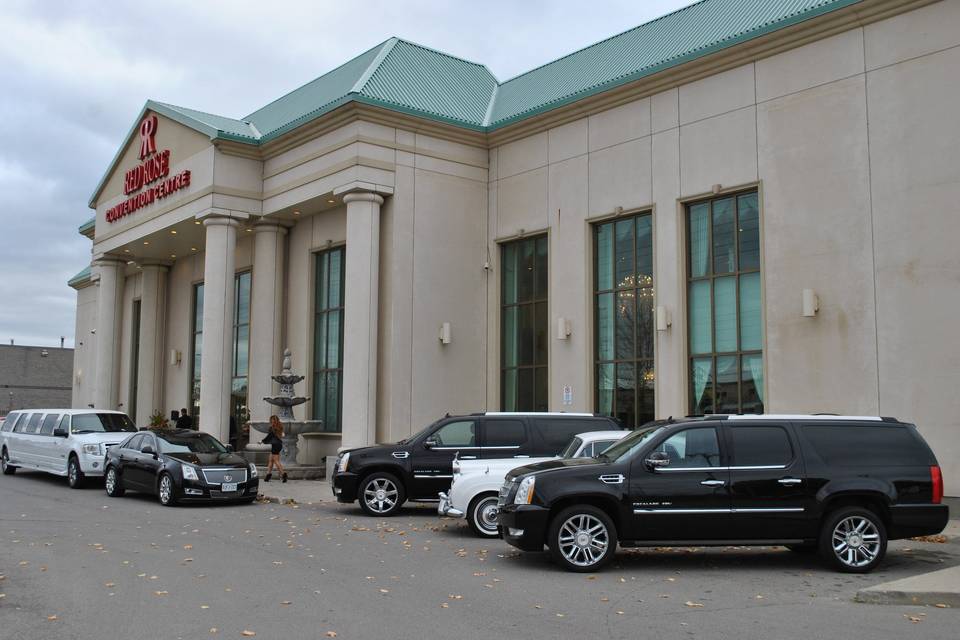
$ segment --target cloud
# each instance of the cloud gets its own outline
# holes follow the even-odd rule
[[[89,262],[90,242],[77,234],[77,227],[92,215],[86,202],[146,99],[150,98],[239,118],[394,35],[487,65],[501,81],[686,4],[676,0],[583,2],[490,0],[482,4],[456,1],[396,0],[317,1],[263,0],[168,0],[162,3],[5,0],[0,6],[0,150],[0,340],[56,346],[62,334],[73,344],[75,293],[65,282]]]

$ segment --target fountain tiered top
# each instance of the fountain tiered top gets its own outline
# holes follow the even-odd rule
[[[293,395],[293,385],[304,380],[304,376],[293,374],[291,351],[287,348],[284,352],[282,374],[272,376],[272,379],[280,384],[280,391],[278,395],[263,398],[266,402],[274,406],[280,407],[280,411],[278,416],[280,420],[286,422],[293,419],[292,407],[305,403],[310,398]]]

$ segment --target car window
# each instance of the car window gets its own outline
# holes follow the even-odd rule
[[[52,435],[55,425],[60,418],[60,414],[47,414],[43,420],[42,424],[39,431],[40,435]]]
[[[543,454],[550,456],[559,455],[570,442],[571,438],[578,434],[602,430],[614,430],[618,427],[610,420],[601,418],[587,419],[559,418],[539,418],[534,421],[534,425],[540,437],[544,449]]]
[[[594,445],[595,444],[591,443],[584,446],[582,450],[577,457],[582,458],[588,458],[593,457],[594,453]]]
[[[890,426],[876,423],[872,425],[823,424],[802,426],[803,434],[823,461],[830,465],[849,466],[926,466],[934,463],[929,451],[923,444],[908,428],[901,426]]]
[[[577,452],[581,446],[583,442],[579,437],[574,437],[569,443],[563,450],[560,455],[560,457],[565,458],[572,458]]]
[[[140,445],[145,436],[141,434],[128,439],[125,443],[123,447],[124,448],[131,450],[139,451]]]
[[[475,421],[471,420],[459,421],[449,423],[439,428],[431,437],[437,442],[437,446],[442,447],[476,447],[477,443]]]
[[[593,456],[598,455],[617,442],[617,440],[602,440],[600,441],[595,441],[593,444]]]
[[[134,432],[137,430],[128,416],[124,414],[102,413],[86,413],[73,416],[72,433],[128,432]]]
[[[657,447],[655,451],[665,453],[669,460],[668,468],[692,468],[715,467],[720,466],[720,457],[719,446],[716,429],[712,427],[702,427],[682,430],[670,436]]]
[[[13,413],[8,414],[5,421],[0,429],[0,431],[4,432],[8,432],[12,430],[20,414],[15,412],[11,412]]]
[[[162,453],[228,453],[227,448],[211,435],[201,432],[194,432],[186,435],[178,434],[158,434],[157,439]]]
[[[31,414],[31,416],[25,427],[23,429],[23,433],[28,434],[33,434],[37,432],[41,421],[42,414],[38,413]]]
[[[527,439],[526,429],[523,421],[519,420],[489,419],[484,421],[484,447],[518,447],[526,443]]]
[[[143,434],[142,439],[139,443],[137,449],[142,452],[147,446],[152,447],[155,453],[156,452],[157,446],[155,441],[153,437],[148,434]]]
[[[733,450],[733,459],[732,464],[736,466],[776,466],[785,465],[793,459],[793,451],[789,437],[785,429],[779,426],[744,426],[730,428]]]
[[[70,414],[64,414],[61,419],[59,425],[55,428],[60,429],[69,432],[70,422]]]

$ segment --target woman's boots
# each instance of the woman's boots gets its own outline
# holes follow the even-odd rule
[[[288,479],[287,473],[283,471],[282,476],[282,483],[286,483]]]
[[[267,473],[265,477],[264,478],[264,482],[269,482],[271,478],[272,474],[273,473]]]

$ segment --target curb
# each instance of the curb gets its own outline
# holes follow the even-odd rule
[[[324,500],[318,500],[302,503],[293,498],[270,496],[263,494],[258,494],[257,501],[261,503],[270,503],[284,505],[294,505],[298,506],[303,505],[310,505],[322,503]]]
[[[938,606],[942,608],[960,608],[960,592],[956,591],[939,592],[933,591],[926,592],[891,590],[873,590],[868,589],[857,592],[854,600],[859,603],[891,605]]]

